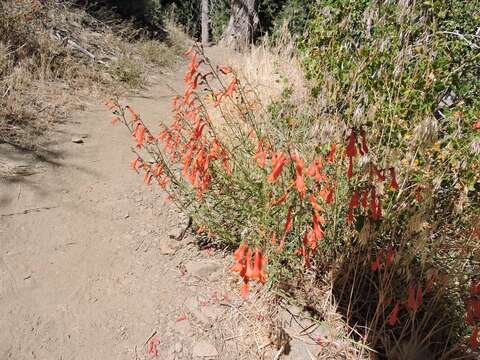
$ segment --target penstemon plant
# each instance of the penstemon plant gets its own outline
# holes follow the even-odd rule
[[[147,185],[157,184],[168,193],[168,198],[192,219],[198,234],[204,234],[213,242],[236,248],[231,270],[239,274],[241,296],[247,299],[253,283],[272,286],[294,279],[298,276],[331,273],[339,299],[349,298],[347,318],[356,318],[359,310],[367,313],[369,331],[365,339],[386,351],[421,329],[435,327],[429,338],[445,335],[445,323],[452,318],[438,319],[430,316],[429,307],[441,306],[445,288],[439,267],[429,257],[435,246],[412,242],[412,235],[418,235],[412,210],[427,206],[430,192],[428,185],[410,183],[407,169],[398,172],[383,154],[389,153],[379,146],[368,145],[369,127],[365,125],[343,125],[343,134],[332,142],[314,142],[314,123],[299,121],[275,121],[260,103],[254,89],[245,86],[232,67],[212,64],[198,45],[184,53],[191,58],[184,79],[184,94],[172,98],[172,121],[163,125],[160,134],[153,134],[140,115],[131,108],[111,99],[104,104],[114,113],[113,123],[122,122],[134,138],[132,169],[142,174]],[[467,305],[468,324],[474,326],[470,343],[476,348],[476,322],[480,315],[476,300],[471,300]],[[470,294],[476,298],[478,285],[475,281]],[[353,292],[363,293],[361,299],[352,299]],[[410,232],[404,230],[408,226],[416,228]]]

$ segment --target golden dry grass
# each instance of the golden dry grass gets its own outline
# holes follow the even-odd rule
[[[39,2],[35,0],[8,0],[3,2],[1,7],[2,19],[0,23],[0,143],[5,142],[25,148],[32,149],[41,141],[41,136],[51,127],[52,123],[65,119],[72,111],[84,108],[86,103],[95,102],[106,95],[121,95],[142,87],[148,83],[148,74],[158,71],[160,67],[172,66],[178,58],[178,49],[156,40],[141,40],[131,41],[128,35],[135,32],[129,23],[117,23],[114,29],[93,17],[81,8],[74,8],[71,4],[52,1]],[[172,40],[179,39],[187,41],[187,36],[173,24],[169,24],[169,29],[172,33]],[[91,53],[95,58],[88,56],[86,52]],[[84,51],[77,49],[79,45]]]

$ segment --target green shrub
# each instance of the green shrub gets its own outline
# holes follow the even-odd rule
[[[480,42],[476,33],[480,17],[479,8],[475,1],[452,1],[394,2],[388,1],[318,0],[314,18],[309,21],[308,32],[301,45],[306,71],[314,85],[312,93],[319,103],[319,116],[325,119],[339,119],[349,128],[365,127],[375,144],[376,160],[385,168],[393,166],[398,169],[402,180],[400,193],[386,203],[385,219],[381,226],[368,230],[368,246],[352,246],[365,236],[365,228],[360,226],[356,235],[336,237],[351,240],[341,256],[346,262],[338,267],[344,271],[337,274],[336,286],[357,295],[354,306],[349,302],[347,314],[353,322],[368,323],[370,344],[393,356],[404,343],[419,341],[419,334],[430,334],[428,349],[438,357],[452,358],[433,344],[438,340],[451,345],[462,339],[467,330],[462,320],[467,289],[471,281],[475,281],[479,270],[478,245],[472,236],[479,211],[479,152],[477,123],[480,112],[480,50]],[[441,274],[437,287],[442,299],[420,314],[412,323],[418,334],[399,333],[385,328],[378,310],[384,296],[396,298],[409,286],[429,274]],[[369,256],[375,247],[385,248],[386,242],[391,242],[395,248],[402,249],[401,264],[393,278],[362,276],[361,258]],[[449,328],[450,333],[430,329]]]

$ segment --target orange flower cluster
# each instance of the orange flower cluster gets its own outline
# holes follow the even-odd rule
[[[233,173],[230,164],[230,158],[225,148],[216,137],[205,135],[206,129],[209,129],[210,120],[203,108],[196,103],[200,100],[194,92],[199,85],[207,82],[207,78],[213,73],[202,73],[199,68],[205,62],[204,58],[197,62],[197,53],[190,48],[185,54],[192,56],[184,78],[185,86],[183,97],[175,96],[173,101],[174,122],[160,133],[159,138],[164,144],[165,151],[170,154],[171,160],[179,162],[182,167],[182,174],[196,190],[198,198],[202,198],[204,194],[210,187],[212,178],[211,165],[214,161],[218,161],[229,176]],[[231,96],[235,90],[237,82],[236,77],[227,89],[222,93],[221,98]],[[229,68],[221,67],[223,73],[229,73]]]
[[[386,182],[385,170],[379,169],[376,165],[371,163],[369,166],[369,172],[368,185],[364,187],[353,190],[347,213],[347,224],[352,224],[354,221],[354,211],[358,208],[363,208],[370,216],[371,220],[379,220],[382,216],[382,201],[380,197],[377,193],[376,184]],[[349,179],[353,177],[354,173],[353,169],[354,159],[357,155],[357,147],[359,154],[363,156],[368,153],[368,147],[366,139],[366,135],[364,129],[360,126],[360,142],[357,138],[357,130],[352,128],[350,134],[347,139],[346,155],[349,160],[347,175]],[[394,167],[389,168],[390,181],[389,186],[391,190],[399,190]],[[361,201],[359,205],[359,194],[361,194]]]
[[[266,276],[264,272],[264,268],[267,262],[267,258],[263,256],[262,251],[258,248],[255,249],[255,255],[250,248],[249,249],[247,244],[240,244],[234,254],[234,258],[236,262],[232,268],[232,271],[239,273],[243,280],[243,284],[241,288],[241,295],[244,299],[248,296],[249,290],[249,282],[253,280],[263,284],[266,282]],[[253,265],[252,262],[252,255],[253,257]]]
[[[387,268],[393,264],[395,253],[392,246],[390,244],[387,248],[385,259],[385,263],[383,265],[383,261],[384,255],[385,253],[383,249],[380,250],[377,256],[375,261],[371,264],[371,270],[373,271],[377,271],[378,269]]]
[[[411,311],[412,313],[416,313],[420,307],[423,303],[424,294],[429,294],[432,289],[435,276],[431,274],[427,279],[426,284],[424,289],[419,285],[418,287],[413,284],[408,287],[407,292],[407,298],[404,303],[407,310]],[[393,308],[387,317],[387,323],[391,326],[398,324],[400,324],[399,317],[402,302],[396,301]],[[385,300],[386,307],[392,303],[392,298]]]
[[[395,301],[391,298],[383,299],[383,305],[388,306],[394,303],[393,307],[386,319],[388,325],[393,326],[400,324],[399,317],[402,304],[404,304],[405,308],[415,314],[423,303],[424,294],[429,294],[432,290],[437,273],[433,272],[428,274],[424,286],[412,284],[407,288],[407,297],[405,301]],[[386,251],[382,249],[379,251],[375,260],[370,266],[372,272],[385,270],[393,265],[395,258],[395,252],[392,246],[388,245]],[[478,319],[480,319],[480,300],[478,303]],[[469,317],[473,319],[477,315]],[[480,284],[478,290],[480,295]]]
[[[252,157],[257,163],[258,167],[264,168],[266,164],[267,159],[270,159],[271,169],[267,179],[268,183],[273,184],[278,181],[286,164],[293,161],[294,167],[294,173],[291,184],[285,192],[277,198],[270,201],[268,209],[286,202],[291,194],[290,189],[294,188],[300,201],[307,200],[306,206],[311,206],[312,212],[311,223],[306,230],[301,245],[297,250],[297,254],[304,256],[305,264],[307,268],[311,266],[311,255],[317,250],[317,243],[323,239],[324,231],[322,227],[326,222],[321,214],[322,210],[319,200],[326,204],[332,203],[334,195],[334,186],[329,178],[323,168],[323,158],[320,156],[316,158],[306,167],[304,160],[296,150],[292,151],[292,154],[288,156],[283,151],[276,151],[270,145],[266,144],[264,139],[260,138],[258,141],[255,153]],[[277,250],[279,252],[283,251],[286,237],[291,230],[294,218],[293,213],[294,208],[290,206],[288,210],[282,235]],[[325,159],[326,163],[333,163],[336,145],[334,144]],[[277,234],[273,232],[271,238],[272,245],[277,245]]]

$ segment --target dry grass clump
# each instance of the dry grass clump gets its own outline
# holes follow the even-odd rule
[[[267,105],[274,101],[278,100],[283,93],[287,89],[291,91],[290,96],[293,101],[307,101],[309,88],[301,64],[297,55],[297,47],[288,31],[286,26],[273,45],[265,39],[259,44],[252,47],[244,53],[235,55],[228,59],[228,63],[233,65],[242,79],[251,88],[256,90],[260,102]]]
[[[184,30],[177,24],[175,22],[172,18],[165,20],[165,27],[167,31],[168,35],[168,42],[176,54],[182,54],[185,50],[187,48],[192,45],[192,41]]]
[[[174,64],[176,60],[176,55],[171,48],[164,43],[157,40],[146,40],[139,45],[138,49],[142,58],[149,63],[159,66],[170,66]]]
[[[48,130],[53,122],[64,118],[72,111],[83,107],[83,102],[88,102],[106,93],[119,95],[145,85],[148,80],[146,74],[159,67],[173,65],[177,57],[175,49],[155,40],[137,39],[133,40],[132,34],[140,33],[129,23],[116,19],[106,22],[104,13],[98,20],[81,8],[76,7],[71,3],[52,0],[41,2],[35,0],[3,1],[0,10],[2,17],[0,24],[0,142],[5,142],[28,149],[34,149],[40,140],[40,136]],[[176,28],[172,38],[180,38],[182,32]]]

